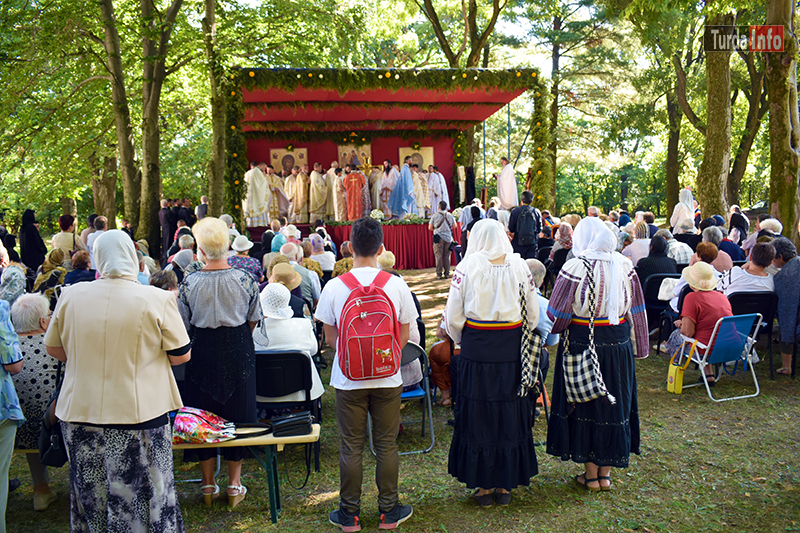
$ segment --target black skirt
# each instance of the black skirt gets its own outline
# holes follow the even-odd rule
[[[532,436],[532,421],[531,396],[521,397],[517,395],[521,374],[520,351],[521,327],[507,330],[481,330],[465,327],[462,335],[461,352],[457,359],[453,385],[455,427],[449,454],[448,472],[470,488],[503,488],[509,490],[521,485],[527,486],[538,471]]]
[[[563,341],[560,346],[554,369],[551,411],[548,429],[547,448],[548,454],[578,463],[590,462],[599,466],[628,467],[630,452],[640,454],[640,434],[636,377],[633,351],[630,339],[630,322],[614,326],[595,327],[595,345],[602,376],[608,392],[616,398],[614,406],[602,398],[585,403],[569,404],[566,400],[563,370]],[[587,349],[589,327],[573,324],[569,328],[569,345],[573,353]]]
[[[247,323],[235,328],[222,328],[211,329],[193,328],[192,359],[187,363],[183,399],[184,405],[206,410],[230,421],[240,423],[249,423],[256,422],[256,377],[254,365],[254,346],[249,326]],[[216,449],[184,450],[184,462],[210,459],[216,455]],[[243,448],[226,447],[221,449],[226,460],[237,461],[243,458]]]

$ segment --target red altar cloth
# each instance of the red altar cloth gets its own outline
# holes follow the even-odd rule
[[[435,260],[432,247],[432,232],[426,224],[388,225],[383,225],[384,243],[385,248],[395,254],[396,260],[395,269],[400,270],[425,269],[435,267]],[[344,226],[326,226],[326,230],[333,240],[338,249],[343,241],[349,240],[351,225]],[[265,228],[249,227],[251,239],[259,240]],[[461,232],[457,223],[453,230],[454,237],[456,244],[460,244]],[[309,225],[297,225],[304,238],[308,235]],[[454,252],[451,256],[451,265],[456,265]]]
[[[383,232],[384,237],[383,242],[386,249],[394,253],[396,258],[395,269],[400,270],[425,269],[435,267],[435,260],[432,245],[433,232],[424,224],[392,225],[383,225]],[[349,240],[351,226],[327,227],[329,234],[338,247],[344,241]],[[460,230],[457,224],[453,231],[456,244],[460,243]],[[455,266],[455,255],[451,254],[451,264]]]

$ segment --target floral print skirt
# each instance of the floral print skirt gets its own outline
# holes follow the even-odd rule
[[[184,527],[173,476],[172,433],[169,423],[153,429],[134,430],[130,429],[112,429],[61,422],[69,458],[70,480],[71,531],[84,533],[117,532],[121,533],[142,532],[184,532]]]

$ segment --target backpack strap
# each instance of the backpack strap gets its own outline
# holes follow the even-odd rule
[[[372,283],[375,287],[379,288],[383,288],[386,284],[392,277],[392,275],[382,269],[376,276]]]
[[[360,283],[351,271],[337,277],[352,291],[362,285]],[[392,277],[392,275],[385,271],[380,270],[371,284],[378,288],[383,288]]]
[[[348,271],[348,272],[337,277],[347,286],[347,288],[351,291],[358,287],[360,285],[356,277],[352,273]]]

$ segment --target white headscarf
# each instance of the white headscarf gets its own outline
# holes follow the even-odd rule
[[[679,196],[679,203],[683,204],[686,208],[687,212],[694,213],[694,199],[692,191],[685,188],[680,191]]]
[[[136,281],[139,270],[139,264],[134,245],[129,235],[120,230],[108,230],[101,235],[94,241],[94,265],[100,273],[100,278],[119,278]]]
[[[622,263],[628,259],[615,251],[617,246],[617,238],[598,217],[588,217],[581,220],[576,227],[573,236],[573,253],[576,257],[599,261],[595,264],[594,275],[595,280],[600,281],[601,269],[605,271],[606,286],[603,291],[609,322],[613,325],[619,324],[619,310],[622,306],[621,302],[624,292],[625,271]]]
[[[489,219],[482,219],[475,224],[471,230],[466,254],[463,259],[466,260],[473,255],[480,255],[488,261],[494,260],[503,255],[510,255],[514,253],[505,229],[501,223],[495,220]]]

